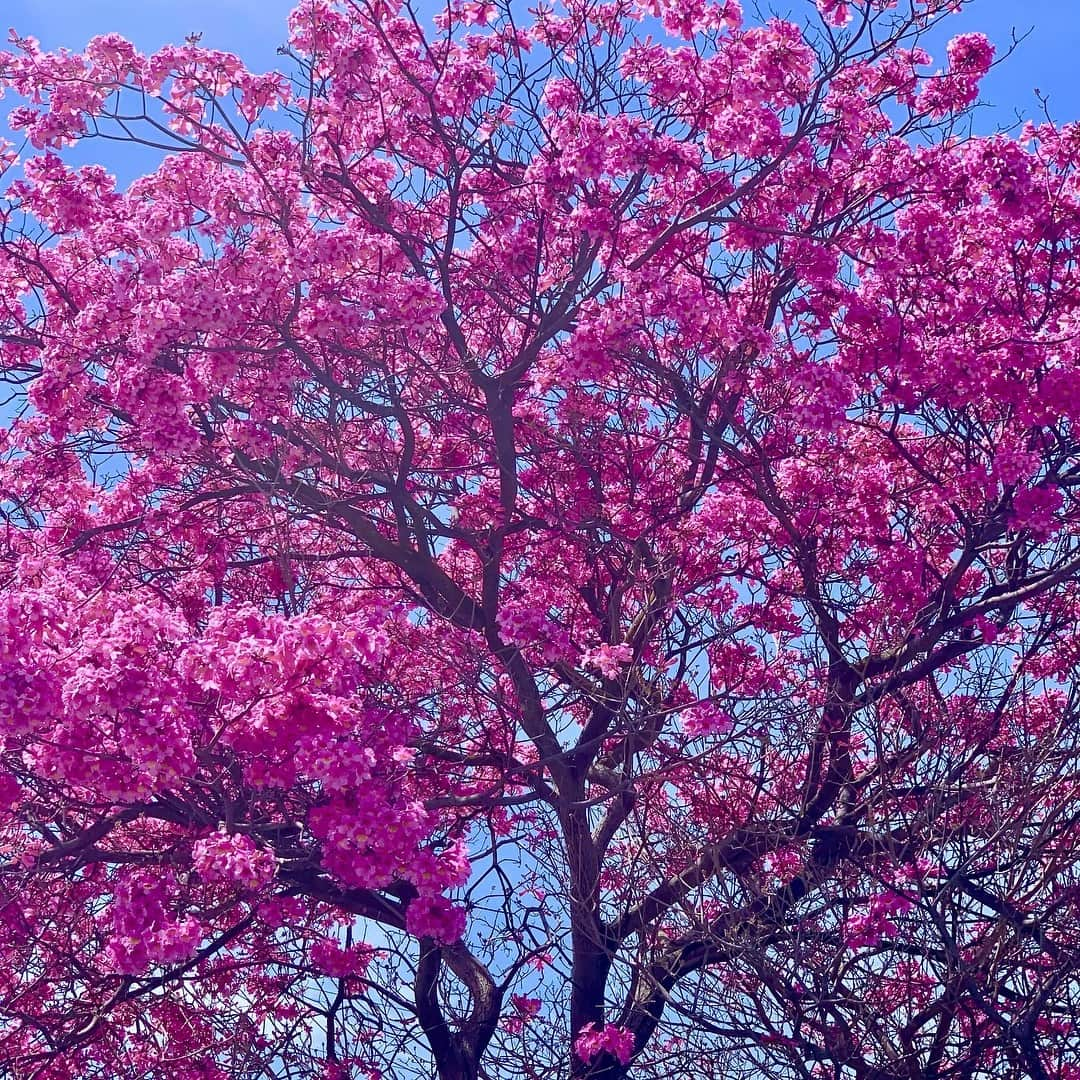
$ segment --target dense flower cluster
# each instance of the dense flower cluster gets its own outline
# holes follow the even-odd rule
[[[176,892],[176,883],[167,876],[141,873],[116,883],[115,897],[108,910],[109,937],[104,952],[105,961],[116,971],[127,974],[141,974],[153,965],[170,966],[189,959],[195,952],[203,936],[203,928],[192,915],[180,917],[169,911],[170,892]]]
[[[354,978],[363,976],[371,962],[373,951],[364,946],[356,947],[345,947],[335,938],[326,938],[314,943],[310,950],[311,961],[320,972],[335,978]]]
[[[231,883],[256,892],[272,879],[276,871],[275,859],[270,852],[258,849],[248,837],[219,832],[211,836],[197,841],[193,846],[192,865],[205,881]]]
[[[900,893],[891,891],[878,894],[871,899],[865,910],[848,918],[845,924],[845,941],[853,949],[878,945],[883,937],[895,935],[899,930],[892,916],[906,914],[913,906],[912,900]]]
[[[625,1029],[612,1024],[600,1026],[591,1023],[581,1029],[574,1043],[575,1054],[584,1062],[591,1062],[601,1054],[607,1053],[613,1055],[621,1064],[628,1065],[633,1055],[634,1043],[633,1034]]]
[[[406,924],[409,932],[419,937],[429,937],[442,944],[449,944],[459,940],[464,932],[466,921],[466,913],[463,908],[453,905],[445,898],[441,896],[422,895],[411,901],[406,914]]]

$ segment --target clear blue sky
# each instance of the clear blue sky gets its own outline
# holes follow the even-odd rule
[[[66,46],[79,49],[92,35],[115,31],[134,41],[141,48],[148,51],[169,42],[179,43],[191,32],[203,32],[203,44],[241,54],[252,68],[271,68],[281,64],[275,49],[286,39],[286,19],[294,0],[3,0],[0,6],[3,29],[14,27],[18,32],[39,38],[45,47]]]
[[[277,67],[276,47],[285,39],[285,18],[294,0],[5,0],[1,5],[3,24],[39,38],[46,47],[66,45],[77,49],[92,35],[117,30],[147,50],[170,41],[177,42],[193,31],[204,32],[203,44],[240,53],[252,68]],[[1017,109],[1031,116],[1038,108],[1033,92],[1035,87],[1050,95],[1052,115],[1059,121],[1080,119],[1080,62],[1080,0],[976,0],[964,15],[949,21],[950,31],[982,29],[1001,47],[1006,47],[1014,28],[1020,32],[1035,28],[1015,56],[993,72],[985,87],[984,97],[995,106],[993,113],[983,115],[978,126],[984,130],[1009,125]],[[789,5],[796,11],[808,0],[776,0],[769,5],[781,10]]]

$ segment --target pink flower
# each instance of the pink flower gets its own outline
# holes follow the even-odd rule
[[[497,10],[496,4],[479,0],[463,3],[460,10],[460,17],[463,24],[467,26],[472,25],[486,26],[496,14]]]
[[[817,0],[817,7],[825,22],[832,26],[841,27],[847,25],[851,19],[850,4],[841,0]]]
[[[1044,484],[1031,487],[1022,487],[1013,497],[1011,523],[1014,529],[1027,529],[1037,539],[1043,540],[1054,534],[1060,526],[1057,513],[1064,501],[1059,489],[1052,485]]]
[[[139,974],[156,965],[170,966],[187,960],[195,953],[203,936],[203,927],[192,915],[177,917],[173,912],[174,904],[172,896],[176,887],[175,879],[168,875],[158,877],[141,870],[117,884],[115,898],[101,919],[109,928],[104,955],[107,965],[117,972],[128,974]]]
[[[989,72],[995,53],[995,48],[985,35],[980,33],[964,33],[954,37],[947,43],[946,50],[951,69],[956,72],[980,77]]]
[[[22,800],[23,792],[19,783],[13,775],[5,770],[0,769],[0,812],[5,812],[14,809]]]
[[[461,939],[465,930],[467,917],[464,909],[454,905],[444,896],[427,896],[421,895],[410,902],[406,912],[406,927],[409,933],[417,937],[430,937],[440,944],[451,944]]]
[[[540,998],[531,998],[523,995],[513,994],[511,998],[514,1007],[520,1016],[530,1018],[534,1017],[539,1013],[542,1003]]]
[[[725,734],[731,731],[734,723],[730,715],[718,708],[710,702],[701,702],[691,707],[684,712],[681,724],[683,731],[689,736],[695,737],[709,735]]]
[[[876,947],[883,938],[895,935],[899,928],[891,916],[906,913],[915,906],[907,896],[892,890],[873,896],[866,910],[848,917],[844,925],[844,941],[849,948]]]
[[[320,971],[334,978],[342,978],[363,976],[371,962],[374,952],[365,945],[346,947],[334,938],[324,938],[311,945],[309,952],[312,964]]]
[[[515,1011],[513,1015],[505,1019],[502,1025],[504,1029],[512,1033],[518,1033],[524,1029],[525,1025],[538,1015],[542,1003],[540,998],[532,998],[522,995],[512,994],[511,1001]]]
[[[250,890],[257,890],[270,881],[276,874],[276,860],[270,852],[259,849],[249,837],[220,831],[193,844],[193,864],[203,879],[207,881],[234,884]]]
[[[610,1053],[623,1065],[628,1065],[634,1053],[634,1037],[632,1031],[609,1023],[599,1030],[595,1024],[589,1024],[581,1028],[574,1043],[574,1050],[579,1059],[586,1063],[593,1062],[601,1053]]]
[[[633,649],[629,644],[610,645],[605,643],[583,652],[582,661],[585,666],[592,667],[600,671],[605,678],[615,679],[621,675],[621,665],[630,662],[633,658]]]

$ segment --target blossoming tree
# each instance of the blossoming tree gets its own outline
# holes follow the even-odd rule
[[[72,55],[15,36],[0,65],[19,145],[6,146],[0,222],[0,514],[0,1073],[22,1078],[733,1078],[907,1080],[1080,1077],[1080,634],[1080,281],[1080,128],[1039,123],[1012,135],[973,137],[965,120],[995,53],[981,35],[955,35],[935,67],[921,44],[960,0],[818,0],[786,20],[745,18],[734,0],[572,0],[558,8],[454,0],[435,18],[393,0],[302,0],[290,21],[284,74],[259,75],[196,40],[146,56],[112,33]],[[125,188],[79,153],[100,137],[155,149],[154,169]]]

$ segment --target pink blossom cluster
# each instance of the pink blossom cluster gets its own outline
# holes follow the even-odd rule
[[[551,618],[544,607],[509,603],[498,610],[497,621],[500,636],[508,643],[537,654],[549,661],[566,658],[573,649],[566,630]]]
[[[374,951],[364,945],[345,946],[335,938],[323,938],[313,943],[309,950],[312,963],[323,973],[334,978],[348,978],[363,977],[373,959]]]
[[[968,73],[979,77],[983,76],[990,70],[996,49],[984,34],[968,32],[955,36],[947,43],[946,50],[951,68],[955,71]]]
[[[440,944],[451,944],[461,939],[465,931],[467,919],[467,914],[464,908],[455,905],[448,899],[442,896],[421,894],[409,903],[406,913],[406,925],[409,932],[418,937],[429,937]]]
[[[257,847],[250,837],[240,834],[231,834],[221,830],[209,836],[199,840],[193,845],[192,862],[196,871],[208,882],[220,882],[238,886],[251,891],[259,890],[272,880],[276,872],[276,861],[271,852]]]
[[[623,1065],[628,1065],[634,1053],[634,1037],[632,1032],[627,1029],[611,1024],[600,1025],[588,1024],[580,1029],[574,1041],[574,1052],[581,1061],[588,1063],[593,1061],[600,1055],[606,1053],[611,1054]]]
[[[152,966],[178,964],[192,957],[199,945],[204,931],[198,920],[191,915],[179,916],[173,912],[170,893],[177,885],[169,876],[142,872],[127,876],[116,884],[114,897],[103,920],[107,928],[108,935],[103,958],[113,970],[126,974],[142,974]]]
[[[541,998],[534,998],[526,995],[512,994],[511,1001],[514,1011],[512,1015],[505,1018],[503,1022],[503,1029],[514,1034],[522,1032],[528,1023],[535,1019],[540,1013],[543,1003]]]
[[[730,715],[711,702],[699,702],[685,709],[681,715],[681,726],[686,735],[693,737],[725,734],[733,730],[734,722]]]
[[[586,650],[582,655],[582,665],[596,669],[606,678],[617,679],[623,671],[622,665],[629,663],[633,658],[633,646],[624,643],[615,645],[607,644],[601,644]]]
[[[350,886],[368,888],[385,887],[398,873],[407,875],[432,824],[432,818],[418,800],[399,800],[386,782],[363,784],[348,797],[334,797],[313,807],[308,818],[309,829],[322,845],[322,863],[331,873]]]
[[[890,890],[874,895],[864,911],[850,916],[846,919],[844,926],[844,941],[852,949],[877,946],[884,938],[898,934],[898,927],[892,916],[908,913],[914,906],[913,901],[901,893]]]
[[[498,616],[498,622],[500,633],[508,643],[519,646],[529,645],[546,635],[551,625],[546,612],[538,608],[507,605],[500,609]]]
[[[48,722],[50,715],[54,715],[59,703],[59,687],[54,676],[47,670],[30,671],[21,663],[9,662],[0,665],[0,733],[16,736],[27,734]]]

